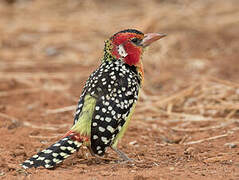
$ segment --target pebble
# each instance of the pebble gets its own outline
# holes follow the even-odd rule
[[[184,154],[191,155],[195,154],[196,151],[195,148],[191,147],[188,147],[184,152]]]
[[[137,141],[133,141],[128,144],[133,145],[137,144]]]
[[[173,167],[169,167],[169,170],[172,171],[176,168]]]
[[[224,146],[228,146],[230,148],[236,148],[237,146],[237,144],[232,142],[230,143],[225,143]]]
[[[55,47],[49,47],[45,49],[45,54],[48,56],[55,56],[59,54],[59,52],[57,48]]]

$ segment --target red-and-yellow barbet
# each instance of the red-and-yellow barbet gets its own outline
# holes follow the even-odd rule
[[[46,168],[52,168],[54,167],[75,152],[78,151],[81,146],[87,146],[93,155],[103,156],[108,146],[111,147],[122,159],[126,161],[130,160],[127,155],[117,149],[117,144],[124,134],[132,115],[137,101],[144,76],[142,60],[142,56],[145,48],[153,42],[165,36],[165,34],[153,33],[144,34],[138,30],[132,29],[127,29],[117,33],[105,41],[104,53],[101,64],[89,77],[85,85],[76,110],[73,126],[60,140],[49,147],[33,156],[21,164],[23,168],[37,167],[42,166]]]

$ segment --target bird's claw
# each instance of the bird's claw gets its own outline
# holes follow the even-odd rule
[[[121,159],[122,160],[116,160],[116,163],[128,163],[137,162],[135,160],[128,157],[125,153],[114,147],[111,147],[112,149],[113,150],[118,154]]]

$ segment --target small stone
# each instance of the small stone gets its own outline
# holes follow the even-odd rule
[[[14,152],[14,156],[26,156],[26,154],[24,150],[22,149],[16,149]]]
[[[136,140],[134,141],[129,142],[129,145],[133,145],[137,144],[137,141]]]
[[[188,147],[184,152],[184,154],[191,155],[193,155],[195,152],[195,148],[191,147]]]
[[[12,122],[8,127],[9,130],[17,128],[21,125],[19,121],[15,120],[12,121]]]
[[[237,146],[237,144],[232,142],[230,143],[225,143],[224,146],[228,146],[230,148],[236,148]]]
[[[49,47],[45,49],[45,54],[48,56],[55,56],[59,54],[60,53],[56,47]]]
[[[169,167],[170,172],[171,171],[175,170],[175,168],[173,167]]]

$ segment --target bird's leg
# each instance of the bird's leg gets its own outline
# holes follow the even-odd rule
[[[128,157],[126,154],[115,147],[111,147],[113,151],[114,151],[119,155],[122,160],[123,158],[123,161],[129,162],[133,162],[134,160]]]
[[[92,150],[90,146],[87,146],[88,149],[93,157],[97,157],[96,156]]]

